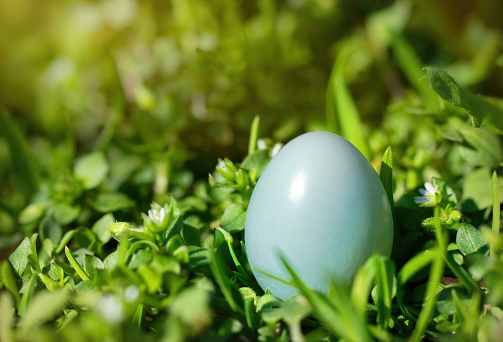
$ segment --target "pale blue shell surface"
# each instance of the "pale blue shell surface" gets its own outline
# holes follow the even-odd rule
[[[365,157],[350,143],[341,137],[327,132],[310,132],[297,137],[284,146],[265,168],[253,192],[247,212],[245,227],[245,245],[249,263],[258,282],[263,289],[268,288],[274,296],[285,299],[297,293],[296,289],[268,277],[267,272],[286,280],[290,279],[278,256],[282,255],[309,287],[327,293],[330,279],[334,279],[342,285],[350,284],[358,268],[373,254],[390,255],[393,241],[393,224],[390,205],[383,187],[377,174]]]

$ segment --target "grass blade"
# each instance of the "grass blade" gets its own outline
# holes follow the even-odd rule
[[[333,288],[339,304],[344,309],[340,313],[333,305],[334,301],[329,301],[323,296],[309,288],[292,269],[288,264],[284,258],[280,256],[283,264],[286,268],[296,286],[300,291],[302,295],[308,299],[313,309],[313,313],[316,317],[328,331],[335,335],[350,341],[370,341],[370,336],[366,327],[358,318],[357,314],[352,310],[352,306],[349,299],[336,284]],[[354,314],[351,321],[349,318],[350,311]],[[359,324],[354,324],[355,318]]]
[[[378,311],[378,323],[381,328],[387,329],[391,318],[392,298],[393,276],[395,272],[394,268],[395,268],[391,260],[380,257],[378,260],[378,270],[376,280],[376,287],[378,294],[378,299],[377,303]]]
[[[23,190],[24,194],[28,197],[37,189],[38,183],[38,169],[35,157],[32,153],[23,133],[18,125],[7,111],[7,110],[0,106],[0,127],[8,143],[10,151],[10,155],[12,162],[12,174],[18,177],[19,182],[18,186]]]
[[[394,214],[394,202],[393,198],[392,179],[393,157],[392,151],[391,147],[388,147],[385,152],[383,156],[380,171],[380,179],[383,185],[387,195],[389,201],[391,206]]]
[[[71,253],[71,251],[65,245],[65,256],[66,254],[68,260],[76,272],[83,281],[90,280],[90,278],[75,259]]]
[[[438,206],[434,209],[435,225],[435,232],[437,240],[437,244],[435,256],[428,280],[424,304],[413,332],[410,341],[413,342],[417,342],[421,341],[434,312],[436,299],[438,295],[437,290],[438,285],[442,279],[444,267],[444,255],[446,252],[446,246],[443,234],[440,226],[439,211],[440,211]]]
[[[259,128],[260,118],[257,114],[252,121],[250,136],[249,138],[248,155],[250,155],[255,152],[255,150],[257,146],[257,139],[258,141]]]
[[[232,311],[242,313],[242,309],[238,305],[234,299],[230,283],[230,280],[222,268],[223,262],[218,259],[217,254],[210,250],[211,252],[211,261],[209,264],[211,270],[214,276],[215,280],[219,287],[223,295]]]
[[[337,115],[333,98],[334,91],[333,86],[333,76],[334,72],[332,72],[329,79],[326,92],[325,104],[326,126],[326,130],[333,133],[338,133],[337,120]]]
[[[7,261],[3,261],[1,266],[1,276],[0,278],[2,282],[4,287],[13,295],[15,299],[17,304],[19,305],[21,299],[19,294],[19,290],[16,283],[11,267],[10,263]]]
[[[11,297],[9,293],[5,291],[0,291],[0,312],[3,312],[0,316],[0,341],[7,342],[12,342],[14,341],[12,329],[12,325],[14,320],[14,315],[15,311],[14,304]]]
[[[406,282],[422,269],[431,263],[435,258],[435,254],[429,250],[424,253],[416,255],[412,258],[402,267],[397,276],[397,302],[403,313],[410,318],[415,319],[409,310],[405,305],[403,301],[403,288]]]
[[[500,199],[498,181],[497,174],[495,170],[492,177],[493,197],[493,210],[492,229],[495,234],[499,234],[500,226]],[[490,244],[490,254],[495,256],[496,250],[494,244]]]
[[[25,288],[21,298],[19,306],[18,313],[20,317],[24,317],[26,313],[30,300],[32,297],[35,291],[36,280],[36,276],[32,275],[27,284],[26,288]]]
[[[396,59],[401,68],[411,85],[414,86],[423,100],[426,108],[434,112],[438,111],[440,107],[438,98],[435,94],[429,87],[427,83],[419,81],[425,76],[421,71],[424,65],[415,52],[413,48],[403,36],[399,32],[390,31],[390,43]]]
[[[116,61],[112,59],[111,64],[112,64],[111,68],[113,69],[113,79],[114,87],[111,104],[111,113],[108,117],[108,119],[102,132],[97,141],[96,146],[96,150],[105,150],[107,149],[115,134],[115,132],[120,123],[123,119],[125,110],[125,105],[126,101],[124,89]]]
[[[139,304],[136,311],[135,310],[135,314],[132,320],[132,325],[136,326],[137,327],[141,327],[141,324],[143,312],[143,304]]]
[[[353,306],[362,320],[366,318],[366,305],[368,304],[368,300],[376,274],[378,266],[377,265],[377,260],[378,256],[375,255],[370,258],[367,261],[362,267],[360,267],[355,276],[351,290],[350,296]]]
[[[363,127],[358,109],[345,81],[343,72],[345,63],[351,52],[349,48],[346,48],[341,51],[334,66],[333,76],[331,79],[331,86],[333,90],[333,97],[342,135],[356,147],[358,148],[363,155],[369,159],[369,150]],[[331,121],[330,125],[335,125]]]
[[[393,195],[393,185],[392,181],[393,169],[393,155],[392,150],[390,145],[383,155],[379,175],[382,183],[387,195],[390,205],[392,213],[394,230],[393,229],[394,238],[393,240],[395,243],[401,240],[401,235],[397,223],[395,207]],[[399,248],[393,248],[392,252],[394,257],[398,257],[395,259],[400,259],[398,254],[403,253],[403,249]]]
[[[468,272],[461,266],[456,263],[454,259],[450,254],[446,253],[445,257],[445,261],[448,267],[449,267],[456,277],[456,278],[460,280],[462,285],[471,293],[480,291],[480,289],[476,282],[472,278]]]

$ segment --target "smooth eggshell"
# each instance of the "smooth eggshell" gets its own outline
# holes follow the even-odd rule
[[[245,227],[245,245],[249,263],[258,282],[263,289],[269,288],[273,295],[285,299],[296,293],[295,289],[264,274],[263,270],[284,279],[290,279],[278,256],[280,252],[301,278],[312,288],[326,293],[331,278],[344,285],[350,284],[358,268],[374,253],[390,256],[393,240],[393,225],[390,205],[383,187],[377,174],[365,157],[351,144],[343,138],[329,132],[310,132],[297,137],[284,146],[265,168],[253,192],[247,212]]]

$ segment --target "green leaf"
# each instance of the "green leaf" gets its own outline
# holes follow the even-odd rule
[[[230,233],[236,233],[242,231],[244,228],[246,216],[246,209],[242,204],[238,203],[233,203],[227,208],[223,214],[220,222],[220,226],[224,229]]]
[[[77,218],[81,211],[81,206],[73,206],[69,204],[64,202],[60,202],[55,204],[51,206],[49,211],[52,213],[57,222],[64,226],[72,222]]]
[[[9,261],[18,275],[21,277],[25,270],[29,262],[28,256],[32,253],[32,249],[30,239],[29,237],[25,237],[21,243],[16,249],[9,257]]]
[[[462,182],[462,188],[463,190],[461,198],[463,211],[468,212],[473,212],[483,210],[493,205],[493,196],[491,174],[489,170],[485,168],[480,168],[471,172],[466,176],[464,178]]]
[[[19,304],[18,313],[20,317],[26,316],[25,315],[27,311],[27,308],[31,298],[35,291],[36,280],[36,276],[32,275],[28,281],[24,287],[23,285],[23,293]]]
[[[281,303],[279,308],[270,308],[262,310],[262,319],[269,324],[276,324],[281,320],[288,324],[291,341],[303,341],[304,339],[301,328],[301,321],[311,313],[311,308],[308,301],[303,296],[294,296]]]
[[[47,215],[41,223],[40,231],[42,239],[47,239],[51,240],[54,245],[58,245],[62,237],[62,230],[60,224],[54,219],[52,215]]]
[[[17,303],[21,302],[20,301],[19,290],[18,288],[11,269],[11,265],[7,261],[3,261],[1,265],[1,279],[3,283],[3,286],[9,291],[10,291],[16,300]]]
[[[156,292],[160,287],[162,284],[162,274],[160,274],[155,270],[151,267],[149,265],[143,264],[142,266],[138,268],[137,273],[142,277],[144,281],[147,286],[148,292],[152,294]]]
[[[95,222],[91,229],[92,231],[102,243],[106,243],[111,239],[112,235],[108,228],[110,226],[114,224],[115,223],[115,219],[112,213],[108,213]]]
[[[115,268],[117,264],[117,255],[118,257],[117,251],[115,251],[111,253],[104,259],[103,263],[106,269],[110,272],[112,272]]]
[[[103,262],[97,257],[92,255],[86,254],[84,260],[84,268],[86,272],[90,277],[91,279],[95,279],[96,276],[99,270],[104,270],[105,268]]]
[[[500,107],[493,103],[490,99],[478,96],[466,89],[458,85],[454,79],[444,71],[436,67],[425,67],[426,73],[430,80],[430,86],[445,100],[459,107],[463,108],[471,115],[473,124],[476,127],[480,127],[482,120],[487,116],[492,122],[498,129],[503,130],[503,111]]]
[[[28,224],[39,220],[43,215],[45,211],[45,207],[43,204],[37,203],[33,203],[24,208],[23,210],[19,215],[18,220],[20,224]]]
[[[458,297],[461,297],[464,304],[464,306],[468,307],[470,302],[471,296],[467,294],[463,287],[459,284],[453,284],[446,287],[441,291],[439,295],[436,303],[436,307],[439,312],[443,314],[447,314],[449,315],[456,314],[457,310],[456,306],[453,300],[453,292],[455,291],[458,295]]]
[[[466,255],[479,251],[482,247],[486,246],[486,242],[481,232],[472,225],[467,223],[463,223],[458,230],[456,236],[456,242],[461,252]]]
[[[92,280],[82,280],[84,281],[80,281],[76,286],[75,284],[75,290],[77,294],[83,294],[87,293],[91,294],[97,292],[99,288],[95,284]]]
[[[26,314],[19,323],[21,336],[22,336],[30,331],[38,328],[45,322],[51,319],[58,314],[63,312],[62,310],[64,306],[68,301],[68,292],[65,288],[56,292],[52,292],[44,290],[40,291],[31,301]]]
[[[195,268],[207,265],[210,263],[211,259],[210,253],[208,249],[200,247],[194,246],[188,246],[189,258],[189,263],[188,267],[192,269]]]
[[[108,172],[109,168],[108,164],[105,157],[103,153],[99,151],[97,151],[84,156],[78,159],[75,165],[74,170],[75,177],[82,182],[84,189],[88,190],[96,187],[103,182]]]
[[[131,260],[128,265],[128,267],[132,269],[136,269],[145,264],[148,264],[153,258],[153,254],[151,249],[142,249],[132,255]]]
[[[78,317],[78,311],[74,310],[67,310],[65,313],[65,317],[60,321],[59,322],[60,324],[57,331],[58,333],[71,323],[74,319]]]
[[[188,245],[200,246],[201,244],[201,231],[199,228],[191,226],[192,225],[185,223],[188,221],[184,221],[183,230],[182,228],[181,235],[185,243]]]
[[[12,298],[8,292],[2,291],[0,294],[0,312],[2,313],[0,316],[0,340],[4,342],[13,342],[14,340],[13,336],[12,327],[14,319],[15,309],[14,304]]]
[[[270,160],[269,155],[269,149],[264,149],[262,150],[258,150],[253,153],[248,155],[244,160],[241,165],[242,168],[248,171],[255,169],[257,170],[257,176],[260,176]]]
[[[136,204],[136,203],[125,194],[116,192],[100,192],[95,199],[90,202],[91,206],[97,211],[103,213],[107,213],[115,211],[132,207]]]
[[[200,331],[210,323],[212,319],[212,311],[209,305],[211,293],[202,287],[203,286],[192,286],[183,290],[174,298],[169,307],[169,311],[173,316],[178,318],[192,330]]]
[[[456,144],[454,151],[459,153],[459,154],[469,165],[491,167],[497,166],[503,158],[503,151],[500,145],[498,137],[485,128],[475,128],[469,126],[457,118],[451,118],[448,124],[459,133],[462,139],[462,144]]]
[[[49,291],[54,291],[59,289],[60,288],[61,288],[60,284],[50,277],[42,273],[39,273],[38,275],[43,284],[44,284]]]

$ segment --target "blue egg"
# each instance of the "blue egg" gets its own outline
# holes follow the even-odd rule
[[[258,282],[264,290],[268,288],[274,296],[285,299],[297,293],[296,289],[271,278],[266,274],[272,274],[286,280],[290,279],[278,256],[282,255],[307,285],[316,290],[326,293],[331,279],[335,279],[339,284],[349,285],[359,267],[374,253],[390,256],[393,240],[393,223],[390,205],[384,189],[376,172],[364,156],[350,143],[341,137],[327,132],[310,132],[297,137],[284,146],[270,162],[260,177],[250,200],[245,223],[245,245],[249,263]]]

